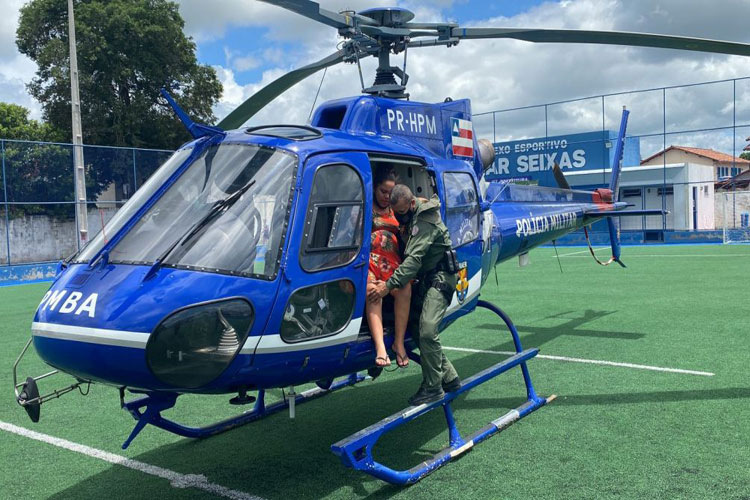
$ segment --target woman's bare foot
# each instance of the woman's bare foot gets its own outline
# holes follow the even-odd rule
[[[391,361],[386,352],[385,347],[381,348],[383,349],[378,349],[376,354],[375,363],[376,366],[380,367],[391,366]]]
[[[398,366],[403,368],[409,366],[409,359],[406,351],[403,345],[399,346],[394,343],[392,347],[396,355],[397,363]]]

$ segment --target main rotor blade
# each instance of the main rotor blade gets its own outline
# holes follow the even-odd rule
[[[291,71],[275,80],[257,92],[245,101],[216,125],[223,130],[235,129],[240,127],[267,104],[297,83],[318,71],[325,68],[342,62],[347,54],[346,50],[340,50],[325,58],[303,67]]]
[[[319,4],[310,0],[259,0],[267,3],[278,6],[309,18],[327,25],[338,29],[354,27],[353,19],[355,16],[359,24],[370,25],[376,24],[373,20],[365,17],[354,14],[353,16],[340,14],[321,8]]]
[[[467,39],[508,38],[540,43],[587,43],[664,48],[737,55],[750,56],[750,44],[677,36],[627,32],[554,29],[488,28],[452,28],[451,33],[454,38]]]
[[[565,189],[571,189],[571,188],[564,174],[556,161],[553,166],[553,174],[557,184],[560,188]]]

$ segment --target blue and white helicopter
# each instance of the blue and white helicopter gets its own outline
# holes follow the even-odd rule
[[[480,299],[481,288],[495,265],[604,218],[609,225],[613,262],[621,263],[615,216],[652,214],[648,211],[625,211],[627,204],[617,201],[619,169],[627,118],[624,111],[609,186],[592,192],[571,190],[559,168],[554,168],[557,188],[486,182],[482,177],[495,158],[492,144],[474,136],[470,103],[467,99],[430,104],[408,101],[406,69],[390,65],[390,55],[425,46],[453,46],[466,39],[509,38],[529,41],[616,44],[750,55],[750,44],[636,33],[506,28],[463,28],[451,23],[412,23],[413,13],[396,7],[335,14],[308,0],[267,1],[335,28],[344,39],[335,54],[284,75],[254,95],[214,127],[194,123],[165,92],[164,96],[195,139],[183,146],[158,169],[87,246],[59,266],[58,276],[36,310],[30,339],[13,368],[17,402],[38,422],[41,403],[94,382],[119,388],[121,404],[138,421],[122,448],[126,448],[147,423],[182,436],[200,439],[287,409],[293,417],[296,405],[363,381],[374,363],[374,347],[364,316],[373,196],[373,175],[381,169],[394,170],[418,197],[438,196],[461,266],[458,285],[441,328],[446,327],[479,307],[494,311],[509,328],[517,354],[462,381],[464,386],[437,402],[409,407],[331,446],[346,465],[392,483],[411,484],[552,400],[536,395],[526,364],[539,350],[522,348],[515,326],[502,310]],[[317,108],[309,126],[277,125],[244,128],[243,124],[275,97],[314,72],[341,62],[355,63],[374,55],[379,63],[374,84],[355,97],[326,102]],[[449,430],[449,447],[410,470],[396,471],[374,460],[372,450],[381,435],[440,406],[444,410]],[[528,400],[469,436],[461,435],[455,424],[450,404],[456,397],[516,366],[522,369]],[[184,426],[161,415],[183,394],[237,393],[232,404],[254,403],[253,410],[202,428]],[[32,343],[39,356],[56,370],[18,382],[18,364]],[[37,382],[60,371],[75,377],[73,384],[40,396]],[[266,390],[291,387],[281,402],[265,404]],[[292,387],[315,381],[316,388],[297,394]],[[410,358],[419,362],[413,342],[407,341]]]

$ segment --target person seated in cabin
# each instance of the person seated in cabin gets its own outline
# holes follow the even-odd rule
[[[373,216],[371,239],[371,249],[368,274],[368,291],[375,281],[387,281],[402,261],[399,251],[399,224],[390,205],[390,194],[396,183],[397,177],[392,170],[381,169],[376,173],[374,181]],[[395,333],[392,347],[399,367],[407,367],[409,361],[404,344],[405,335],[409,314],[411,295],[411,286],[408,282],[404,287],[394,289],[390,292],[394,299]],[[366,314],[369,326],[376,350],[375,364],[379,367],[388,366],[391,362],[386,350],[383,339],[384,333],[383,329],[382,298],[374,301],[367,301]]]

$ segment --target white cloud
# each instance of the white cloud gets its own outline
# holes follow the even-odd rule
[[[19,16],[19,11],[25,0],[0,0],[0,11],[4,13],[0,18],[0,101],[21,105],[30,110],[30,116],[35,119],[41,119],[41,107],[27,92],[25,86],[33,77],[36,70],[35,63],[18,52],[15,42]]]
[[[244,56],[241,52],[232,50],[228,47],[224,47],[225,61],[225,66],[230,67],[239,72],[244,72],[256,68],[261,65],[261,60],[252,55],[246,54]]]
[[[475,113],[607,93],[749,76],[748,58],[696,54],[683,51],[573,44],[536,44],[511,40],[466,40],[449,49],[438,47],[413,50],[408,53],[409,91],[414,101],[441,102],[445,97],[470,98]],[[250,95],[291,69],[319,59],[333,52],[339,40],[335,30],[273,5],[248,0],[214,0],[209,7],[201,0],[179,0],[181,12],[186,21],[186,32],[200,43],[222,39],[229,29],[246,29],[248,44],[227,48],[224,64],[216,67],[225,92],[214,112],[221,118]],[[746,0],[724,0],[713,2],[686,0],[568,0],[544,3],[516,16],[481,19],[481,10],[467,26],[544,27],[653,32],[750,42],[746,21],[750,18],[750,3]],[[667,91],[668,125],[676,129],[728,122],[736,112],[737,123],[750,123],[750,80],[739,80],[736,85],[736,106],[726,88],[716,84],[715,91],[680,95],[677,90]],[[0,0],[1,11],[9,13],[0,19],[0,100],[18,103],[32,109],[32,116],[40,117],[40,107],[26,93],[25,86],[35,74],[35,64],[17,52],[14,41],[19,9],[25,0]],[[659,133],[663,124],[661,91],[614,96],[605,100],[605,120],[608,128],[615,127],[623,103],[632,110],[630,130],[639,133]],[[306,122],[321,80],[322,71],[294,87],[268,105],[252,122]],[[495,125],[489,117],[476,117],[476,129],[485,134],[495,129],[501,138],[543,135],[544,108],[498,114]],[[601,101],[587,101],[548,107],[549,131],[559,132],[591,130],[601,126]],[[355,65],[339,65],[328,69],[317,103],[360,93],[359,75]],[[417,13],[416,21],[445,21],[443,8],[463,2],[444,0],[420,2],[412,1],[398,2]],[[323,0],[320,5],[331,11],[372,8],[372,0]],[[262,68],[262,79],[242,86],[236,78],[241,72]],[[362,62],[365,85],[371,85],[376,61],[372,57]],[[262,36],[263,42],[257,51],[248,51]],[[396,0],[387,0],[377,5],[396,5]],[[394,63],[400,65],[402,57],[394,57]]]
[[[279,7],[258,1],[238,0],[212,0],[209,8],[204,0],[177,0],[180,5],[180,12],[186,23],[185,31],[199,42],[222,38],[229,28],[247,28],[250,37],[259,28],[269,29],[268,39],[277,40],[313,42],[331,33],[332,29]],[[336,13],[346,9],[363,10],[373,6],[371,0],[325,0],[320,3],[322,8]],[[378,6],[396,5],[395,0],[377,1]]]
[[[511,40],[465,40],[453,48],[436,47],[410,51],[408,56],[409,90],[414,101],[441,102],[445,97],[470,98],[475,113],[557,101],[601,94],[750,76],[747,58],[658,49],[575,44],[537,44]],[[653,32],[750,42],[745,21],[750,18],[750,2],[737,0],[707,3],[699,1],[661,0],[657,6],[646,0],[572,0],[561,3],[546,3],[511,18],[478,19],[465,25],[475,26],[533,27]],[[720,85],[685,91],[682,96],[675,90],[614,96],[605,99],[605,120],[607,128],[616,128],[623,104],[632,109],[630,130],[636,133],[661,133],[663,120],[662,101],[666,96],[668,131],[732,125],[732,93]],[[253,119],[251,123],[274,122],[306,122],[320,80],[320,72],[278,98]],[[599,100],[548,107],[549,132],[564,133],[602,128],[601,99]],[[500,115],[494,128],[490,117],[477,117],[478,129],[485,134],[497,129],[498,137],[515,138],[544,135],[544,108]],[[318,101],[358,94],[360,87],[356,66],[340,65],[329,69]],[[334,48],[316,39],[308,44],[307,57],[295,61],[297,67],[317,59]],[[738,124],[743,110],[750,124],[750,86],[737,94]],[[245,86],[248,96],[288,68],[275,65],[279,72],[267,71],[261,81]],[[440,18],[440,11],[432,5],[418,7],[420,14],[416,21],[433,21]],[[372,82],[374,64],[371,57],[363,69],[366,86]]]
[[[236,70],[242,72],[250,70],[256,68],[260,65],[260,61],[252,56],[246,56],[244,57],[238,57],[234,59],[233,66]]]
[[[0,60],[11,57],[14,57],[17,52],[15,44],[15,33],[18,25],[19,11],[25,0],[2,0],[0,3],[0,10],[3,14],[0,18]]]

